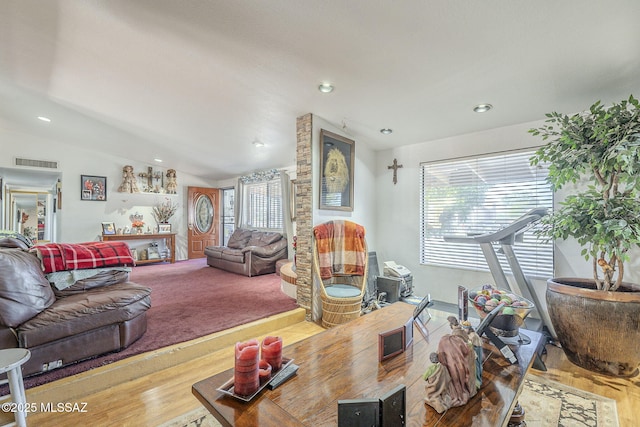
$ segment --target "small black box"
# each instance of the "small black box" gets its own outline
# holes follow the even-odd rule
[[[379,399],[356,399],[352,400],[338,400],[338,427],[380,427],[379,411],[380,405]]]
[[[388,392],[380,398],[380,409],[381,427],[404,427],[406,424],[406,385],[399,385],[399,386]]]

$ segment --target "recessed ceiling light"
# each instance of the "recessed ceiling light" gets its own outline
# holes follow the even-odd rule
[[[253,141],[253,145],[257,147],[264,147],[265,145],[265,144],[257,139]]]
[[[38,116],[37,118],[40,120],[49,123],[47,122],[51,122],[51,119],[47,117],[43,116]]]
[[[393,131],[392,129],[388,128],[379,129],[381,130],[379,131],[383,134],[388,135],[392,133]]]
[[[162,159],[156,158],[154,160],[155,162],[162,163],[163,161]]]
[[[493,108],[491,104],[477,104],[473,109],[474,112],[478,113],[482,113],[487,112]]]
[[[318,90],[324,93],[329,93],[333,91],[334,90],[334,86],[329,83],[323,83],[318,86]]]

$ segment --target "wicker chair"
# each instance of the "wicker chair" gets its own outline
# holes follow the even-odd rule
[[[313,253],[313,277],[318,281],[321,300],[322,302],[322,326],[328,328],[345,323],[359,317],[361,313],[363,297],[366,290],[368,265],[368,252],[365,240],[364,243],[364,275],[354,275],[334,274],[331,278],[322,279],[320,275],[320,264],[317,245],[314,236]]]

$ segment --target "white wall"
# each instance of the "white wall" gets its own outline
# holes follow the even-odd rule
[[[404,265],[413,272],[415,293],[420,296],[430,293],[433,299],[454,303],[457,303],[457,286],[462,285],[471,288],[487,283],[494,283],[489,273],[458,269],[421,265],[419,261],[420,205],[420,163],[532,147],[540,143],[526,132],[536,123],[524,124],[464,135],[418,144],[395,148],[377,153],[376,179],[377,209],[378,258],[381,262],[391,260]],[[398,172],[398,181],[395,186],[392,182],[393,171],[387,168],[395,159],[404,166]],[[544,292],[544,281],[536,281],[536,289]]]
[[[158,167],[165,170],[173,166],[168,162],[164,162],[161,166],[134,162],[127,158],[125,153],[103,154],[88,150],[81,150],[58,141],[44,140],[28,135],[0,129],[1,152],[0,167],[13,167],[13,158],[18,157],[41,160],[58,160],[62,177],[62,209],[57,212],[57,242],[75,242],[98,241],[101,234],[101,222],[106,221],[114,222],[118,228],[130,225],[129,216],[137,211],[144,216],[144,222],[154,228],[155,222],[151,214],[152,205],[164,201],[165,194],[138,194],[120,193],[116,190],[122,182],[122,166],[133,165],[136,172],[146,171],[147,166]],[[187,259],[186,219],[187,186],[213,187],[212,183],[177,170],[178,187],[178,195],[168,197],[179,204],[178,212],[170,221],[174,231],[178,233],[176,241],[176,259]],[[83,201],[80,197],[80,176],[84,175],[107,176],[107,201]]]
[[[314,115],[312,123],[312,175],[313,179],[312,186],[313,224],[316,225],[327,221],[340,219],[352,221],[365,227],[366,233],[366,239],[369,251],[375,251],[378,234],[376,232],[376,202],[375,179],[375,153],[367,147],[366,141],[358,140],[347,134],[319,116]],[[320,133],[322,129],[329,131],[355,141],[354,178],[354,190],[353,211],[349,212],[319,209],[320,178],[322,174],[320,167]],[[314,280],[314,295],[312,299],[312,318],[318,322],[322,316],[320,294],[318,290],[319,283]]]
[[[358,140],[337,128],[321,117],[313,115],[312,148],[313,204],[314,208],[313,217],[314,225],[322,223],[330,220],[343,219],[358,223],[364,226],[367,232],[366,237],[370,250],[375,250],[377,237],[376,228],[376,202],[375,179],[375,152],[368,148],[366,141]],[[320,134],[321,128],[355,141],[354,182],[354,191],[353,212],[319,209],[320,177],[322,173],[320,169]]]
[[[377,218],[376,227],[378,260],[382,261],[393,260],[409,268],[413,272],[415,293],[421,296],[430,293],[433,299],[457,304],[457,285],[473,288],[485,283],[494,283],[490,273],[443,267],[419,265],[420,203],[420,163],[448,159],[529,148],[541,145],[543,141],[530,135],[527,130],[542,125],[542,120],[522,124],[386,150],[377,153],[375,181]],[[578,277],[592,277],[591,261],[587,262],[580,255],[580,248],[576,241],[572,240],[556,242],[554,253],[555,276]],[[640,276],[640,251],[635,250],[631,262],[626,265],[625,280],[637,283]],[[546,310],[545,294],[547,278],[531,278],[544,310]],[[395,157],[403,167],[398,172],[398,184],[393,186],[392,179],[393,170],[387,169]],[[554,196],[555,206],[569,194],[576,191],[575,187],[567,187]],[[508,278],[513,283],[512,277]]]

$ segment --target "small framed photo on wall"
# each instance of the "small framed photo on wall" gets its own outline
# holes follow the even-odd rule
[[[107,201],[107,178],[102,176],[81,175],[81,200],[94,201]]]

